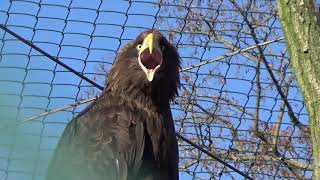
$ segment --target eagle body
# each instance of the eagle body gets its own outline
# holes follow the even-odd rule
[[[47,180],[171,180],[178,180],[178,150],[173,121],[169,103],[176,95],[179,84],[179,56],[174,46],[165,39],[159,31],[149,30],[142,33],[134,40],[121,49],[107,79],[105,89],[99,97],[68,124],[58,144],[48,169]]]

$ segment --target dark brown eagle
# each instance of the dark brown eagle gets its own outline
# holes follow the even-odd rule
[[[180,60],[176,49],[159,31],[149,30],[142,33],[134,40],[130,42],[119,51],[117,58],[109,74],[104,91],[95,101],[68,124],[63,134],[49,166],[47,180],[178,180],[178,152],[173,121],[169,103],[177,94],[179,83],[179,72]]]

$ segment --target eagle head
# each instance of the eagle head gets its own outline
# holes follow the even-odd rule
[[[180,81],[179,78],[180,58],[176,48],[157,30],[148,30],[143,32],[123,47],[119,51],[115,62],[111,70],[108,78],[106,82],[107,90],[117,91],[123,93],[128,93],[135,94],[143,92],[153,96],[159,96],[157,97],[171,100],[177,93]]]

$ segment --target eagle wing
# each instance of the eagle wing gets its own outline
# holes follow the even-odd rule
[[[110,97],[107,99],[103,97],[98,99],[82,112],[68,124],[60,140],[48,170],[47,180],[85,180],[89,179],[102,180],[121,180],[128,179],[128,176],[135,176],[142,163],[142,159],[145,143],[145,130],[144,125],[139,117],[144,117],[136,113],[128,106],[119,102],[119,99]]]

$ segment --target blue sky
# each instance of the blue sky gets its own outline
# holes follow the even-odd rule
[[[44,0],[16,1],[0,0],[0,23],[5,24],[12,30],[48,52],[73,68],[92,79],[97,77],[97,68],[101,63],[110,68],[118,49],[145,29],[153,28],[161,29],[166,35],[169,29],[165,24],[154,18],[159,15],[159,7],[150,1],[136,1],[132,3],[125,1],[89,1],[85,0],[65,1]],[[6,40],[1,44],[0,75],[0,113],[4,115],[1,119],[1,124],[10,125],[45,111],[63,106],[85,97],[85,91],[92,86],[66,70],[12,37],[0,30],[0,37]],[[68,121],[86,106],[82,105],[76,108],[47,116],[36,121],[19,126],[0,133],[0,160],[0,180],[43,179],[47,163],[58,139]],[[248,62],[241,56],[237,55],[231,58],[224,59],[219,63],[214,63],[201,67],[199,72],[204,73],[220,71],[209,83],[201,83],[203,76],[198,77],[197,85],[205,85],[213,89],[199,89],[197,93],[208,92],[214,94],[234,91],[230,98],[234,98],[240,104],[253,109],[255,99],[251,84],[255,75],[253,71],[254,67],[238,68],[239,64]],[[202,59],[211,59],[230,51],[217,46],[211,49],[200,47],[196,49],[197,55],[193,54],[195,47],[186,46],[190,37],[185,34],[177,34],[174,38],[174,43],[179,42],[179,51],[183,61],[183,68],[198,63]],[[274,112],[263,111],[260,115],[262,119],[272,123],[277,115],[275,107],[279,106],[280,101],[274,90],[265,93],[266,99],[262,104],[263,108],[275,110]],[[292,101],[297,100],[294,110],[298,112],[302,111],[300,118],[306,124],[307,119],[298,89],[292,89]],[[248,128],[251,122],[244,115],[242,119],[233,118],[235,126],[239,126],[239,130]],[[215,139],[221,147],[227,149],[232,145],[232,141],[223,141],[219,139]],[[184,111],[179,110],[177,106],[173,106],[175,118],[183,115]],[[279,49],[279,53],[284,48],[283,44],[276,44],[272,49]],[[192,178],[182,172],[182,180]],[[212,103],[203,101],[202,106],[209,107]],[[220,82],[222,76],[227,78],[225,83]],[[193,127],[184,129],[194,133]],[[98,83],[103,84],[103,80],[98,76]],[[198,68],[190,70],[195,73]],[[176,124],[178,130],[180,125]],[[173,25],[176,20],[172,20]]]

